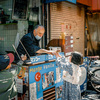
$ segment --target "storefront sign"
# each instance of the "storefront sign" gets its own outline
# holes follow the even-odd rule
[[[31,61],[31,65],[32,64],[38,63],[51,60],[55,60],[56,58],[57,57],[49,54],[46,55],[43,55],[30,57]],[[64,52],[62,52],[58,53],[62,56],[64,55]]]
[[[70,3],[75,3],[76,5],[76,0],[46,0],[46,3],[51,3],[56,2],[67,1],[72,2]]]

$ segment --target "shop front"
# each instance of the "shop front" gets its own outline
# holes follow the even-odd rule
[[[50,3],[50,21],[49,19],[50,23],[50,40],[55,39],[59,39],[61,34],[63,33],[66,35],[64,36],[69,35],[69,36],[72,35],[73,37],[73,49],[74,51],[78,51],[82,53],[84,56],[84,34],[85,30],[84,32],[85,20],[85,10],[84,6],[80,5],[82,6],[77,5],[74,3],[73,3],[66,1],[60,1],[62,2],[58,2]]]

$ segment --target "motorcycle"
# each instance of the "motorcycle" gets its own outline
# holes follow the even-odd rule
[[[99,93],[100,93],[100,60],[90,60],[90,63],[88,67],[88,74],[87,72],[88,76],[87,74],[88,80],[88,84],[90,84],[90,87],[91,85],[93,89]]]

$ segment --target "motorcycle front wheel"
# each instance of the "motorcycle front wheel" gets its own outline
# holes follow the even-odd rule
[[[97,91],[99,94],[100,92],[100,69],[97,69],[93,71],[91,77],[90,81],[92,86],[96,92]]]

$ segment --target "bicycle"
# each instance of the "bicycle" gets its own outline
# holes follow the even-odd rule
[[[88,78],[88,83],[90,83],[92,87],[96,92],[100,93],[100,60],[91,59],[93,60],[90,59],[89,63],[90,61],[90,63],[88,67],[88,74],[87,72],[88,76],[87,74]]]

